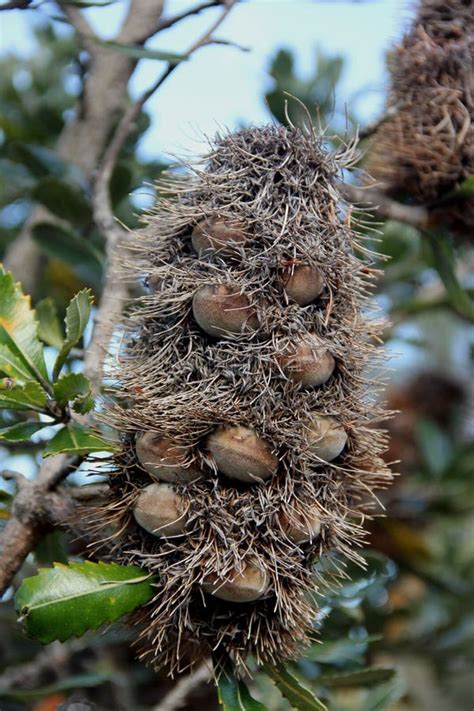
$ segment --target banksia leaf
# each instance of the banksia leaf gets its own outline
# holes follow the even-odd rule
[[[64,338],[56,306],[52,298],[48,297],[36,303],[35,310],[38,321],[38,337],[44,342],[49,345],[60,349],[63,343]]]
[[[43,452],[44,457],[51,456],[60,453],[66,453],[82,455],[97,452],[109,452],[114,451],[113,445],[105,440],[99,435],[93,431],[78,424],[69,424],[59,430],[48,443]]]
[[[136,616],[142,658],[176,671],[207,657],[215,650],[230,660],[238,676],[251,653],[258,663],[276,664],[299,655],[314,629],[318,581],[327,577],[314,563],[332,550],[361,561],[353,549],[363,535],[361,523],[370,512],[369,492],[388,483],[390,476],[381,458],[386,437],[374,427],[384,414],[377,400],[377,384],[368,380],[368,373],[378,360],[374,339],[380,327],[365,317],[374,310],[368,296],[373,280],[369,257],[358,258],[353,251],[355,239],[336,185],[340,169],[350,163],[352,152],[327,153],[322,136],[292,128],[263,126],[217,137],[208,156],[165,188],[133,249],[127,277],[147,275],[149,294],[138,301],[123,326],[124,334],[112,376],[117,384],[117,398],[104,404],[104,418],[120,435],[120,449],[111,460],[108,500],[89,512],[102,557],[110,540],[110,560],[136,564],[156,576],[158,606]]]
[[[23,422],[0,430],[0,441],[17,442],[28,440],[30,440],[31,436],[48,425],[44,422]]]
[[[372,667],[370,668],[360,669],[353,671],[321,675],[317,680],[318,685],[333,687],[353,687],[362,686],[366,687],[375,685],[389,681],[395,676],[395,670],[388,668],[380,668]]]
[[[88,379],[83,373],[69,373],[59,378],[54,384],[53,389],[55,399],[60,406],[64,406],[69,402],[79,401],[83,403],[87,401],[91,393],[91,387]],[[90,405],[93,406],[93,400]]]
[[[31,306],[30,297],[24,295],[19,284],[14,282],[12,275],[0,266],[0,370],[9,376],[25,381],[35,379],[43,385],[48,386],[48,376],[44,359],[43,348],[37,336],[38,324],[35,317],[35,313]]]
[[[33,410],[41,412],[45,410],[47,402],[47,395],[43,388],[35,381],[29,381],[24,386],[16,385],[8,386],[4,388],[0,388],[0,408],[4,408],[20,410]]]
[[[53,378],[57,379],[63,365],[72,348],[77,345],[83,335],[89,319],[93,298],[91,291],[88,289],[84,289],[75,295],[68,306],[66,312],[65,322],[66,328],[66,336],[54,366]]]
[[[245,683],[237,678],[231,664],[229,661],[218,669],[218,699],[223,711],[267,711],[267,707],[263,704],[255,700],[251,695]]]
[[[290,703],[293,708],[299,711],[327,711],[327,707],[305,686],[289,671],[281,665],[273,667],[267,665],[264,670],[275,683],[281,693]]]
[[[27,578],[23,581],[15,596],[16,609],[28,635],[45,644],[55,640],[64,641],[72,636],[81,636],[89,629],[94,630],[107,623],[111,623],[149,601],[154,595],[153,582],[149,574],[134,566],[121,566],[116,564],[94,563],[88,561],[81,563],[71,563],[67,565],[56,563],[53,569],[41,569],[38,575]]]

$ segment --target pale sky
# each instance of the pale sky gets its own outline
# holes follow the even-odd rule
[[[167,82],[149,102],[147,108],[152,116],[152,125],[140,147],[148,156],[155,157],[162,153],[180,154],[199,151],[202,133],[213,135],[218,127],[234,128],[241,123],[259,123],[268,121],[269,115],[263,100],[264,90],[272,85],[267,71],[271,58],[279,48],[286,47],[295,53],[299,70],[306,77],[312,75],[317,47],[331,54],[340,53],[347,57],[346,69],[336,99],[340,106],[353,102],[358,94],[363,94],[356,104],[360,117],[369,120],[381,110],[386,76],[384,64],[384,54],[400,34],[408,17],[407,4],[404,0],[368,0],[362,2],[303,0],[248,0],[235,7],[218,31],[218,36],[250,48],[246,54],[232,47],[212,46],[200,50],[191,60],[180,65]],[[211,8],[150,40],[147,46],[179,52],[184,51],[213,21],[221,9]],[[12,51],[23,54],[31,53],[31,27],[40,13],[24,11],[2,13],[0,33],[0,52]],[[126,0],[121,0],[110,7],[90,9],[86,12],[97,31],[109,38],[115,31],[127,5]],[[164,65],[160,62],[143,59],[130,85],[135,95],[151,84]],[[166,5],[170,16],[197,3],[187,0],[168,0]],[[50,3],[45,8],[55,8]]]

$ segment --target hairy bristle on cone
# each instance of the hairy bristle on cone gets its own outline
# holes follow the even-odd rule
[[[375,509],[374,489],[386,486],[391,476],[381,458],[386,436],[374,426],[385,414],[379,402],[380,383],[370,379],[380,359],[375,342],[381,325],[367,315],[375,311],[370,296],[374,274],[349,222],[349,213],[339,198],[337,184],[340,168],[349,164],[353,151],[327,152],[323,139],[311,130],[270,126],[243,130],[216,138],[208,157],[168,180],[153,212],[146,217],[146,228],[131,247],[132,259],[125,267],[129,275],[147,275],[154,288],[137,302],[123,327],[120,352],[114,359],[120,398],[104,404],[106,421],[122,434],[122,451],[113,458],[108,503],[89,515],[99,541],[113,525],[115,534],[102,544],[114,560],[137,564],[156,575],[157,597],[133,618],[140,631],[142,657],[173,672],[194,664],[218,648],[226,651],[241,671],[250,653],[261,663],[291,658],[301,652],[318,613],[314,595],[321,581],[315,573],[314,562],[331,552],[357,559],[364,518]],[[170,481],[168,471],[184,466],[202,473],[196,480],[174,479],[171,492],[183,516],[178,537],[139,523],[141,495],[158,479]],[[232,250],[196,247],[197,226],[217,224],[244,231],[246,240],[232,240]],[[304,288],[313,294],[305,306],[286,292],[282,272],[300,265],[306,266]],[[323,442],[328,449],[328,428],[316,427],[317,422],[336,423],[338,450],[322,456]],[[312,381],[300,375],[316,371],[322,359],[325,371]]]
[[[408,196],[422,203],[434,203],[451,191],[461,181],[474,173],[474,2],[470,0],[421,0],[412,26],[392,52],[389,61],[391,85],[386,107],[389,118],[378,128],[366,168],[369,174],[379,181],[387,192],[398,197]],[[436,209],[435,221],[449,221],[458,230],[464,225],[474,227],[474,212],[472,207],[451,205]]]

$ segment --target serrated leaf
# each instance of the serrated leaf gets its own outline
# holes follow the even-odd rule
[[[267,711],[267,707],[253,698],[244,682],[236,678],[231,661],[227,659],[224,665],[220,667],[218,681],[218,700],[224,711]]]
[[[44,342],[49,345],[60,349],[63,343],[64,338],[55,303],[49,296],[36,304],[35,311],[38,322],[38,337]]]
[[[33,382],[31,373],[20,357],[13,354],[7,346],[0,344],[0,372],[12,378],[17,379],[22,382]]]
[[[324,686],[337,687],[371,686],[389,681],[395,676],[395,670],[388,668],[367,668],[359,670],[345,673],[326,674],[317,678],[317,683]]]
[[[0,430],[0,441],[17,442],[28,440],[37,432],[48,425],[48,423],[42,422],[23,422]]]
[[[59,378],[54,384],[53,388],[54,396],[59,405],[64,406],[70,401],[74,401],[78,398],[83,398],[89,395],[91,391],[90,383],[87,377],[81,373],[69,373]]]
[[[43,388],[35,381],[27,382],[24,386],[16,385],[9,388],[0,388],[0,409],[33,410],[40,411],[44,411],[47,401],[47,397]]]
[[[141,45],[120,43],[107,40],[97,40],[99,44],[136,59],[149,59],[168,62],[174,64],[184,61],[187,61],[189,57],[186,55],[168,52],[160,50],[148,49]]]
[[[301,711],[327,711],[327,707],[306,687],[290,672],[282,665],[275,666],[265,665],[264,670],[274,682],[283,696],[287,699],[294,709]]]
[[[67,308],[65,320],[66,328],[66,337],[55,363],[53,373],[53,380],[56,380],[63,365],[72,348],[78,343],[83,334],[89,319],[93,300],[92,292],[88,289],[84,289],[74,296]]]
[[[102,256],[91,242],[72,230],[64,228],[51,222],[40,222],[35,225],[32,230],[32,234],[33,238],[45,254],[52,258],[56,258],[74,267],[81,263],[85,262],[94,267],[102,266]]]
[[[154,595],[151,578],[140,568],[133,566],[122,566],[115,564],[85,562],[66,565],[56,564],[53,568],[41,570],[38,575],[24,579],[15,596],[16,609],[28,635],[45,644],[55,640],[64,641],[73,636],[81,636],[88,630],[95,630],[105,624],[113,622],[149,601]]]
[[[14,361],[20,361],[30,374],[28,380],[36,379],[44,385],[48,386],[48,376],[44,358],[43,348],[37,336],[37,324],[34,311],[31,307],[30,297],[24,295],[19,284],[14,282],[13,276],[0,266],[0,345],[5,346],[13,357],[10,362],[2,363],[0,352],[0,369],[8,374],[6,367],[15,370]]]
[[[82,455],[89,454],[87,453],[114,451],[114,447],[93,431],[77,424],[69,424],[58,431],[49,442],[43,452],[44,457],[50,456],[61,453],[68,453]]]
[[[51,212],[59,217],[72,223],[82,226],[89,224],[92,220],[92,211],[91,206],[79,188],[74,186],[69,182],[54,176],[47,176],[38,182],[33,192],[33,197]]]

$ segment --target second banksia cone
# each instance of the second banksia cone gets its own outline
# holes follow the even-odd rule
[[[370,492],[388,483],[390,476],[380,456],[385,447],[384,435],[373,426],[383,415],[367,373],[377,358],[373,339],[379,328],[365,318],[373,274],[368,259],[354,255],[355,238],[337,189],[339,170],[350,162],[352,152],[328,153],[320,136],[294,128],[266,126],[217,137],[207,158],[164,187],[176,197],[160,197],[143,233],[136,239],[132,273],[148,278],[151,292],[137,302],[127,322],[116,372],[121,398],[108,406],[107,421],[122,434],[122,451],[114,457],[107,507],[95,510],[94,521],[115,531],[110,554],[117,561],[137,564],[156,576],[157,597],[137,615],[143,657],[174,672],[223,649],[241,670],[249,653],[269,663],[299,654],[317,615],[314,593],[318,587],[317,560],[330,552],[357,558],[354,547],[363,536],[361,522],[371,509]]]
[[[388,119],[381,124],[377,131],[366,169],[392,196],[406,196],[422,204],[436,203],[474,172],[474,0],[420,0],[412,26],[392,52],[389,62],[391,87],[387,102]],[[435,221],[448,221],[458,228],[474,228],[474,210],[471,197],[460,204],[440,206],[433,217]]]

